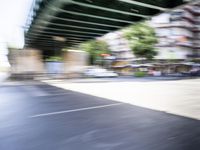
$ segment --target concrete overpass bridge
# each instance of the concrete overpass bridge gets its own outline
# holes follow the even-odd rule
[[[32,6],[27,22],[25,29],[26,29],[25,40],[26,47],[36,48],[42,50],[48,54],[52,52],[52,49],[60,49],[64,47],[72,47],[77,45],[81,43],[103,35],[109,32],[117,30],[124,27],[142,20],[149,19],[153,16],[160,13],[170,10],[181,5],[185,4],[189,2],[194,2],[191,0],[150,0],[35,0]]]

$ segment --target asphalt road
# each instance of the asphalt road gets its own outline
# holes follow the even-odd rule
[[[199,150],[200,146],[200,121],[170,114],[163,112],[148,109],[97,97],[61,89],[51,86],[43,84],[24,84],[18,85],[0,86],[0,150]]]

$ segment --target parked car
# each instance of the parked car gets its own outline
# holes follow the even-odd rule
[[[200,76],[200,68],[195,68],[197,67],[193,68],[188,72],[182,72],[181,74],[185,76]]]
[[[100,77],[98,78],[105,77],[118,77],[118,74],[112,71],[109,71],[105,69],[101,68],[92,68],[90,69],[86,69],[86,71],[84,73],[85,76],[88,77]]]
[[[190,70],[190,75],[193,76],[200,76],[200,68],[194,68]]]

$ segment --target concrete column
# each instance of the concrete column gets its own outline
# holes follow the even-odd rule
[[[42,56],[40,51],[35,49],[24,49],[22,50],[11,50],[9,56],[9,58],[11,66],[11,73],[17,75],[15,74],[22,75],[22,74],[29,75],[35,75],[39,74],[44,73],[44,65],[42,60]]]
[[[73,50],[68,50],[66,53],[65,51],[63,55],[64,59],[64,72],[67,76],[67,77],[71,78],[80,77],[81,75],[84,71],[84,70],[88,64],[88,55],[87,53],[83,51]]]

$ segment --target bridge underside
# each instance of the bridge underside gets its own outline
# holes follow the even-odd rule
[[[51,50],[60,49],[64,47],[72,47],[77,45],[82,42],[90,40],[103,35],[109,32],[114,31],[134,23],[142,20],[149,19],[154,15],[162,12],[167,11],[173,8],[186,3],[188,1],[182,0],[42,0],[36,0],[27,22],[26,29],[25,41],[26,47],[30,47],[40,49],[45,51],[49,53]]]

